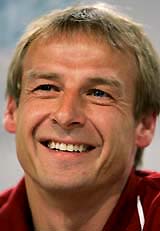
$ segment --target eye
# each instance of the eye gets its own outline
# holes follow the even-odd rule
[[[87,93],[87,95],[92,95],[96,97],[108,97],[112,98],[112,96],[108,93],[102,90],[98,89],[90,89]]]
[[[44,91],[55,91],[59,92],[60,91],[59,87],[56,86],[51,84],[42,84],[38,86],[32,91],[39,91],[37,90]]]

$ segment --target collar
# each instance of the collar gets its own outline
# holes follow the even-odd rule
[[[10,230],[15,231],[31,231],[33,230],[33,226],[31,214],[27,197],[25,183],[24,178],[23,178],[16,187],[12,189],[5,194],[8,195],[7,200],[7,202],[3,204],[3,205],[0,209],[0,224],[1,230],[10,231]]]

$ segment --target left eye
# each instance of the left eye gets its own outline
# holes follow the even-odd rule
[[[87,93],[87,95],[92,95],[96,97],[111,97],[111,95],[106,92],[102,91],[104,90],[96,89],[90,89]]]
[[[36,91],[38,90],[43,91],[60,91],[59,87],[55,86],[56,85],[47,84],[43,84],[38,86],[33,90]]]

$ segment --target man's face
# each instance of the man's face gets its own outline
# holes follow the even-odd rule
[[[135,62],[131,55],[123,53],[112,48],[104,42],[98,42],[82,35],[78,35],[71,39],[52,40],[45,42],[37,41],[32,44],[25,57],[23,65],[23,74],[20,99],[19,104],[15,111],[15,123],[16,141],[18,157],[27,176],[39,183],[44,188],[60,189],[93,188],[104,185],[109,186],[116,182],[117,185],[121,185],[127,178],[134,162],[135,153],[139,135],[139,129],[133,115],[133,110],[135,91],[135,81],[137,73]]]

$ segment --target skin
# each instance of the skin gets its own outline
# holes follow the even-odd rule
[[[133,109],[135,94],[135,81],[137,74],[136,62],[130,53],[123,53],[110,47],[106,42],[94,40],[95,39],[78,34],[71,38],[63,38],[56,40],[51,39],[44,42],[40,40],[32,43],[24,59],[21,93],[18,108],[13,98],[9,96],[5,117],[5,126],[7,131],[16,133],[16,141],[18,158],[24,170],[28,195],[35,225],[42,230],[88,230],[92,227],[96,231],[101,230],[112,211],[124,187],[133,166],[137,146],[146,147],[151,141],[155,126],[155,119],[153,115],[144,116],[137,122],[134,117]],[[51,140],[67,144],[82,144],[94,146],[93,150],[80,153],[57,151],[48,149],[41,142]],[[54,221],[52,215],[56,213]],[[39,213],[41,208],[41,215]]]

